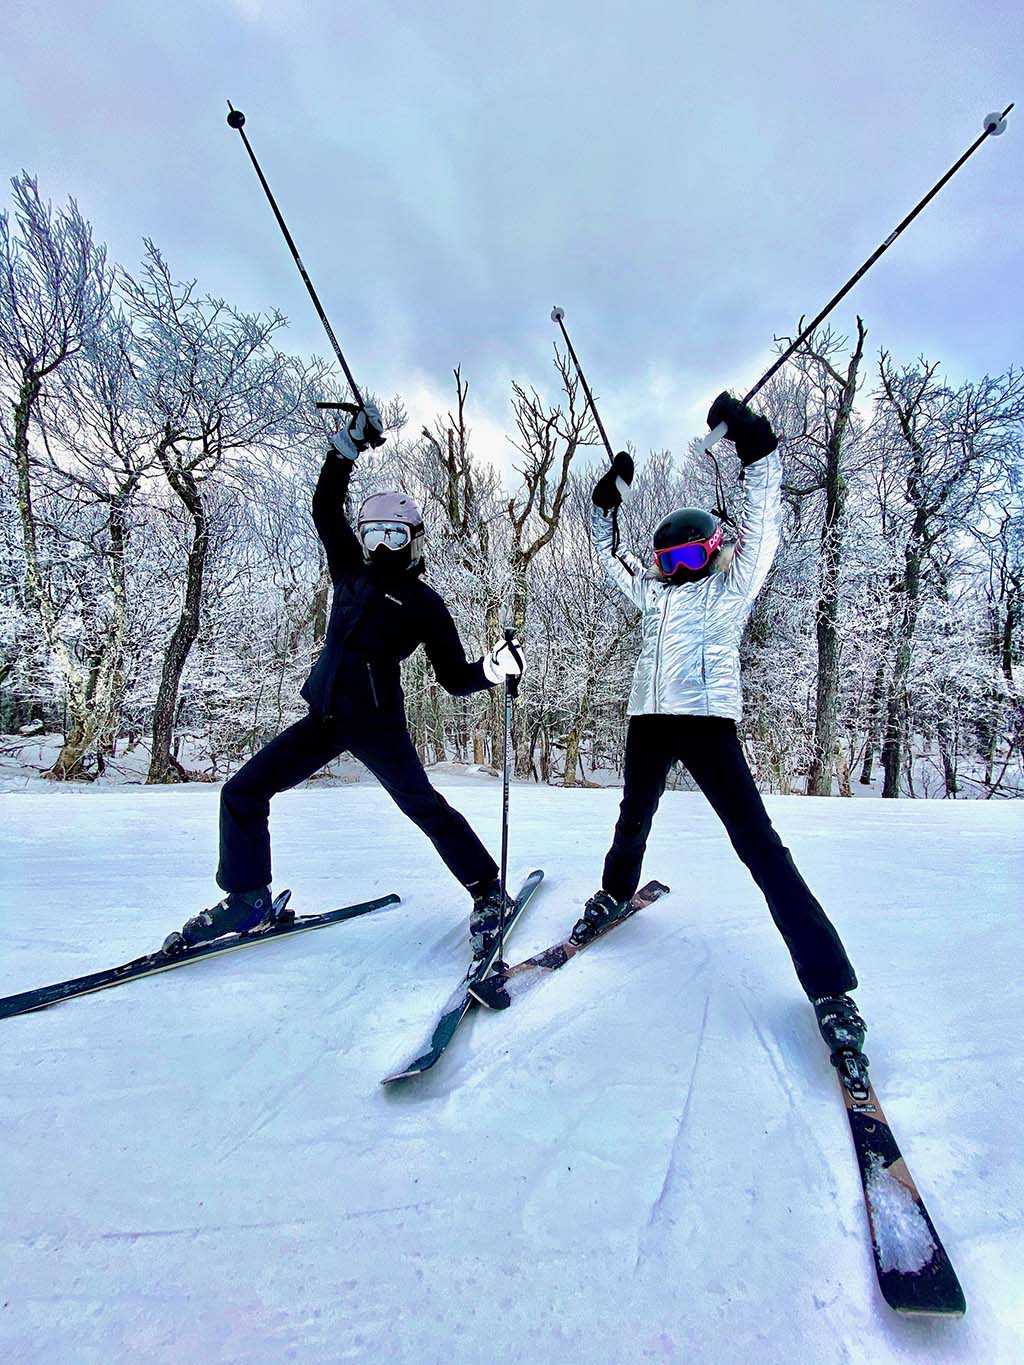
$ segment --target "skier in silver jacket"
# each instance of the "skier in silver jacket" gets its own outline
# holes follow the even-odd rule
[[[857,986],[856,976],[835,930],[804,881],[772,825],[743,754],[735,724],[741,719],[740,644],[745,625],[778,549],[782,519],[781,468],[777,438],[766,419],[724,392],[708,412],[710,428],[723,421],[744,467],[744,497],[738,540],[728,547],[717,519],[702,509],[681,508],[665,517],[655,532],[651,567],[616,547],[616,511],[633,477],[632,459],[621,452],[594,489],[593,534],[598,555],[609,578],[642,612],[642,642],[629,699],[623,797],[612,844],[605,861],[601,890],[590,899],[572,937],[585,943],[621,913],[637,888],[649,832],[672,765],[681,761],[720,817],[734,847],[764,895],[838,1065],[842,1054],[859,1053],[866,1028],[847,992]]]

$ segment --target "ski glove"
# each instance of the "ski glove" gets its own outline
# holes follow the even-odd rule
[[[351,417],[346,427],[336,433],[331,439],[331,446],[340,457],[354,461],[368,448],[375,448],[384,443],[383,428],[383,420],[376,405],[369,401]]]
[[[631,493],[631,486],[634,474],[634,462],[628,453],[621,451],[615,455],[611,466],[601,478],[593,489],[592,498],[594,504],[606,514],[618,507]]]
[[[737,455],[745,467],[765,457],[778,447],[778,438],[765,417],[756,414],[747,406],[727,392],[723,392],[715,400],[708,413],[708,425],[713,429],[723,420],[727,426],[726,439],[735,442]]]
[[[482,663],[485,676],[493,684],[499,684],[505,677],[517,679],[522,676],[524,669],[523,653],[518,637],[514,635],[510,643],[503,636],[483,658]]]

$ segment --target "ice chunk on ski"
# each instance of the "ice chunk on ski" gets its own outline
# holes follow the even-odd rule
[[[869,1082],[867,1099],[856,1098],[844,1086],[843,1094],[853,1138],[870,1230],[877,1277],[885,1301],[898,1313],[915,1316],[963,1316],[967,1303],[954,1269],[889,1126],[876,1093]]]
[[[920,1202],[883,1162],[881,1156],[877,1155],[870,1160],[865,1189],[879,1265],[883,1271],[896,1271],[902,1274],[917,1274],[923,1270],[936,1254],[936,1243],[920,1210]]]

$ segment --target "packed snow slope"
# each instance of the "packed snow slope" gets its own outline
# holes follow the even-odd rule
[[[31,1362],[619,1362],[1015,1362],[1024,1359],[1022,815],[1020,803],[895,803],[777,798],[768,804],[802,871],[834,917],[861,976],[875,1086],[968,1295],[968,1317],[950,1322],[900,1320],[877,1291],[848,1126],[825,1050],[763,903],[699,795],[666,796],[644,868],[673,892],[501,1014],[473,1013],[435,1072],[391,1090],[378,1080],[413,1051],[466,963],[467,903],[428,845],[372,783],[289,792],[274,802],[276,886],[291,885],[299,910],[314,911],[397,889],[404,903],[374,917],[178,970],[0,1024],[3,1225],[0,1359]],[[18,991],[136,956],[214,896],[217,790],[133,790],[0,796],[0,994]],[[513,788],[512,869],[544,866],[549,877],[510,945],[516,960],[563,936],[598,881],[619,793]],[[501,788],[483,778],[441,785],[496,848]]]

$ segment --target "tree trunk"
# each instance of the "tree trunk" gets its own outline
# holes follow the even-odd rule
[[[126,625],[125,556],[125,515],[137,482],[133,478],[112,500],[108,522],[114,613],[106,645],[100,649],[87,673],[77,664],[60,636],[58,615],[43,578],[38,549],[30,467],[29,432],[33,408],[41,393],[41,379],[29,369],[23,373],[18,399],[13,408],[13,443],[17,476],[17,494],[29,600],[33,606],[43,640],[63,679],[70,723],[60,752],[46,776],[57,781],[81,776],[84,759],[99,732],[108,731],[115,706]]]
[[[326,637],[329,613],[329,594],[332,586],[325,559],[321,550],[321,575],[314,594],[312,613],[313,644],[316,649],[321,648]]]
[[[807,791],[811,795],[830,796],[832,792],[833,762],[836,744],[840,674],[838,626],[843,538],[843,521],[847,491],[842,465],[843,451],[857,388],[857,378],[866,332],[858,317],[858,343],[849,365],[826,450],[825,509],[821,537],[820,587],[816,628],[818,653],[815,726]]]
[[[938,744],[943,765],[946,798],[955,799],[959,791],[956,748],[948,721],[943,720],[938,727]]]
[[[577,784],[577,770],[579,765],[581,734],[582,736],[582,717],[579,717],[566,738],[565,755],[565,761],[562,786],[566,788],[575,788]]]
[[[515,776],[522,779],[530,777],[532,770],[532,744],[527,712],[525,706],[528,681],[524,680],[517,703],[513,710],[513,744]],[[524,639],[528,596],[527,578],[529,559],[518,550],[513,550],[511,558],[512,578],[512,623],[520,639]]]
[[[821,590],[818,604],[816,629],[818,656],[815,721],[812,755],[807,787],[808,795],[830,796],[832,792],[833,761],[836,739],[839,687],[839,643],[837,625],[839,606],[839,577],[841,558],[841,530],[838,524],[845,495],[837,490],[843,486],[841,476],[833,480],[830,473],[825,524],[822,535]]]
[[[903,769],[903,756],[908,740],[908,700],[907,691],[919,605],[921,569],[924,551],[919,539],[913,535],[905,551],[905,570],[902,587],[903,606],[897,630],[897,647],[887,702],[885,735],[882,747],[882,760],[884,772],[883,797],[893,799],[899,798]]]
[[[876,668],[869,704],[868,726],[863,763],[858,781],[862,785],[871,785],[873,778],[873,768],[881,741],[885,696],[885,659],[886,647],[884,646]]]
[[[171,751],[181,678],[192,647],[199,633],[204,574],[209,545],[209,533],[206,515],[198,485],[191,471],[174,467],[166,453],[161,451],[160,458],[170,485],[188,511],[193,523],[192,541],[187,558],[185,594],[179,619],[166,649],[153,718],[151,759],[147,777],[148,784],[174,782],[187,779],[187,773]]]
[[[837,739],[835,749],[835,767],[838,779],[839,789],[839,795],[844,798],[852,798],[850,764],[844,747],[841,741]]]

